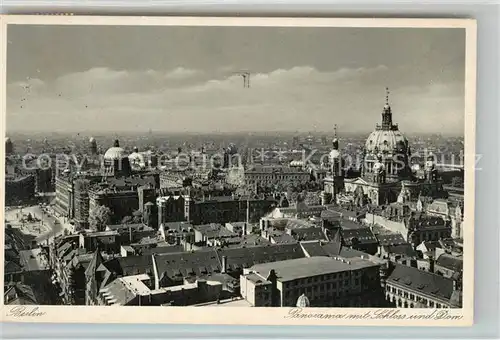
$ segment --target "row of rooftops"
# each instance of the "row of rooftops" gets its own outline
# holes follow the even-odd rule
[[[204,278],[218,273],[240,271],[246,268],[262,272],[272,269],[276,270],[279,277],[285,280],[307,276],[321,275],[326,271],[353,270],[375,265],[361,258],[368,254],[343,247],[339,242],[303,242],[290,244],[257,246],[245,248],[204,249],[196,252],[177,252],[158,254],[154,256],[160,278],[168,277],[175,281],[188,277]],[[153,273],[153,256],[149,255],[138,256],[116,257],[104,262],[105,267],[109,270],[123,276],[145,273],[149,274]],[[77,254],[80,261],[89,262],[92,254]],[[401,269],[388,276],[396,282],[402,278],[397,279]],[[412,268],[412,275],[417,275],[422,271]],[[305,259],[306,254],[317,259]],[[427,285],[432,286],[433,282],[428,282]],[[414,274],[415,269],[419,272]]]
[[[306,176],[310,174],[299,167],[286,167],[266,166],[256,166],[245,170],[245,176],[252,175],[263,175],[272,174],[293,175],[301,175]]]

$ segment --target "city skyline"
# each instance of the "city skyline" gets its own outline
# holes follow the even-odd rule
[[[198,132],[203,133],[296,132],[332,131],[335,123],[341,130],[352,133],[368,133],[379,121],[385,99],[385,86],[389,87],[394,120],[405,133],[437,132],[450,135],[464,135],[464,117],[465,31],[461,29],[397,29],[375,28],[368,30],[352,28],[266,28],[180,27],[20,26],[9,28],[8,38],[7,107],[7,131],[114,131],[118,133],[153,130],[166,133]],[[241,76],[235,73],[250,71],[251,88],[244,88]]]

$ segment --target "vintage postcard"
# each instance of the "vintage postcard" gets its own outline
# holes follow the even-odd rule
[[[6,141],[1,147],[1,198],[4,287],[1,321],[27,322],[184,323],[260,325],[348,325],[467,326],[473,324],[475,117],[476,53],[476,22],[468,19],[363,19],[31,16],[1,16],[1,129]]]

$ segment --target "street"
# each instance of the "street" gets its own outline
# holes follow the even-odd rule
[[[53,238],[59,235],[63,235],[64,229],[72,230],[73,226],[69,223],[65,223],[62,218],[56,217],[45,208],[37,205],[35,206],[31,206],[19,208],[11,208],[6,210],[5,219],[14,227],[19,227],[21,224],[17,216],[21,217],[21,209],[24,216],[30,214],[34,217],[41,220],[42,226],[45,226],[46,231],[36,236],[36,240],[39,244],[47,241],[48,240],[52,241]]]

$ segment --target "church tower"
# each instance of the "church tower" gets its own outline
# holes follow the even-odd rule
[[[337,196],[343,189],[344,181],[343,183],[344,176],[342,156],[339,147],[339,141],[337,137],[337,125],[334,125],[334,138],[332,144],[332,149],[329,154],[329,172],[328,176],[324,180],[324,190],[322,194],[322,204],[326,204],[331,203],[335,204],[337,201]]]

